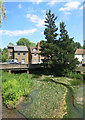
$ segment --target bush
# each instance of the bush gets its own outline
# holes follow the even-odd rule
[[[72,82],[71,80],[71,85],[78,85],[82,84],[82,81],[80,80],[73,80]]]
[[[83,75],[79,73],[78,74],[75,72],[68,72],[64,75],[67,77],[78,79],[84,80],[83,79]]]
[[[2,92],[4,105],[5,103],[6,105],[11,103],[12,101],[14,106],[15,106],[17,102],[20,98],[20,97],[24,96],[28,96],[30,91],[31,91],[32,85],[33,87],[33,81],[32,83],[30,75],[26,74],[27,73],[17,74],[10,74],[7,72],[2,72]]]

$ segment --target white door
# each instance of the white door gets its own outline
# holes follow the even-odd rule
[[[23,58],[21,63],[24,64],[25,64],[25,60]]]

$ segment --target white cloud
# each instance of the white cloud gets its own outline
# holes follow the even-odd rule
[[[66,16],[67,15],[71,14],[71,12],[65,12]]]
[[[52,6],[55,4],[56,0],[53,0],[50,2],[46,4]]]
[[[60,8],[59,11],[67,11],[71,10],[78,9],[78,8],[81,3],[77,1],[73,1],[75,2],[69,2],[64,5],[65,7]]]
[[[42,13],[46,13],[46,10],[41,10]]]
[[[21,4],[18,5],[19,9],[23,8],[22,7]]]
[[[85,9],[85,4],[83,5],[78,9],[82,10]]]
[[[44,35],[44,32],[41,32],[42,35]]]
[[[35,0],[33,2],[34,5],[35,3],[38,4],[41,2],[43,2],[43,0],[37,0],[37,2],[35,2]]]
[[[39,27],[43,27],[44,25],[44,18],[42,19],[40,18],[36,15],[27,14],[26,17],[30,19],[31,22],[36,23],[36,26]],[[43,15],[43,17],[44,17],[44,16]]]
[[[17,30],[13,31],[5,30],[0,30],[0,35],[4,35],[13,36],[26,35],[31,34],[37,31],[36,27],[35,29],[27,30]]]
[[[82,6],[78,9],[83,10],[83,6]]]
[[[40,4],[38,3],[43,2],[43,0],[37,0],[37,4]]]

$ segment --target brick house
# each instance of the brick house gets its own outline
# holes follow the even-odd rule
[[[12,45],[8,45],[8,57],[9,59],[13,59],[17,61],[17,62],[21,62],[23,64],[28,64],[29,62],[28,58],[29,58],[28,54],[28,50],[26,46],[22,46]]]
[[[37,47],[29,47],[29,60],[30,64],[38,64],[42,63],[42,59],[44,59],[41,55],[37,54],[40,53],[40,48],[39,43],[37,43]]]
[[[78,58],[79,63],[83,64],[84,62],[85,64],[85,49],[77,49],[75,53],[75,58]]]

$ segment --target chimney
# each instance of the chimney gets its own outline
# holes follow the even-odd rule
[[[40,49],[39,42],[37,44],[37,50],[39,50]]]

